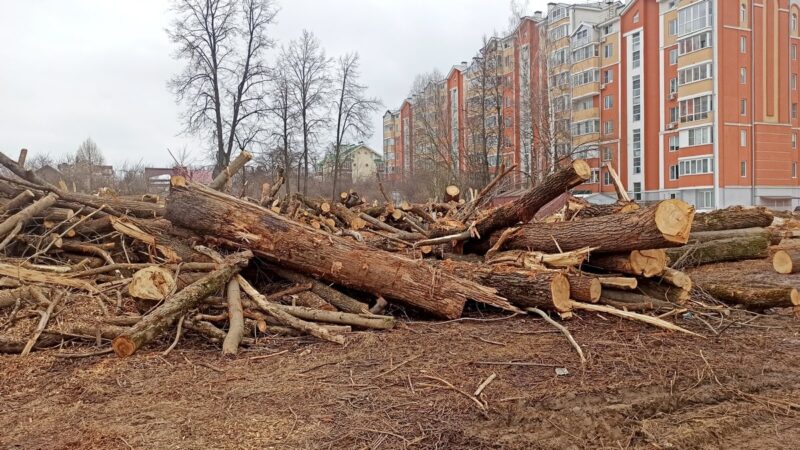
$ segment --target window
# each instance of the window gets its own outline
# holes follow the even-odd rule
[[[676,180],[679,178],[679,174],[678,165],[673,165],[669,166],[669,179],[672,180]]]
[[[742,116],[746,116],[747,114],[747,100],[745,99],[741,99],[740,102],[740,115]]]
[[[676,78],[671,78],[669,84],[669,90],[670,94],[676,93],[677,92],[678,84],[678,79]]]
[[[631,44],[632,52],[632,67],[636,68],[640,67],[641,61],[641,37],[639,31],[638,33],[633,34],[631,39],[632,45]]]
[[[746,84],[746,68],[742,67],[741,69],[740,67],[740,84]]]
[[[795,132],[793,132],[791,136],[792,149],[796,149],[797,147],[797,133]]]
[[[593,101],[593,97],[588,97],[581,100],[577,101],[573,104],[573,110],[578,111],[586,110],[594,107]]]
[[[741,36],[740,39],[740,53],[744,54],[745,53],[747,52],[747,40],[745,36]]]
[[[798,115],[798,107],[797,103],[792,103],[791,110],[791,118],[793,119],[797,119]]]
[[[677,135],[673,135],[669,137],[669,151],[672,152],[678,151],[680,147],[679,146],[679,136]]]
[[[747,8],[745,4],[741,4],[740,7],[740,16],[739,18],[740,26],[746,26],[747,16]]]
[[[791,76],[791,89],[793,90],[797,90],[797,74],[794,74],[794,72]]]
[[[712,95],[703,96],[681,101],[679,104],[681,122],[686,122],[704,119],[708,117],[712,107]]]
[[[679,54],[683,55],[706,48],[711,47],[712,41],[712,34],[710,31],[691,36],[678,41],[678,46]]]
[[[678,28],[678,24],[677,19],[674,19],[669,22],[669,36],[673,36],[677,35]]]
[[[797,46],[796,44],[792,44],[791,47],[791,59],[793,60],[797,60]]]
[[[679,70],[678,75],[679,85],[684,85],[711,78],[713,70],[711,63],[704,63],[702,64],[696,65]]]
[[[685,143],[684,146],[688,147],[711,144],[712,142],[712,126],[706,126],[704,127],[699,127],[681,131],[682,141]]]
[[[579,62],[589,58],[594,57],[599,55],[597,45],[590,45],[579,48],[572,53],[572,62]]]
[[[567,35],[569,24],[563,24],[551,30],[549,34],[550,41],[555,41],[559,40],[563,38]]]
[[[604,171],[603,174],[603,185],[610,185],[611,183],[611,179],[610,172],[606,171]]]
[[[640,16],[639,12],[635,12],[637,13],[633,16],[633,23],[639,23],[640,17]]]
[[[513,126],[513,120],[511,117],[507,117],[504,119],[505,127],[506,128],[512,128]]]
[[[613,122],[614,121],[608,121],[604,122],[604,134],[608,135],[612,134],[614,129]]]
[[[599,183],[600,177],[600,169],[592,169],[591,172],[591,177],[589,181],[587,182],[590,184],[595,184]]]
[[[798,17],[796,13],[792,13],[791,20],[791,30],[792,32],[796,32],[797,31],[798,21]]]
[[[603,78],[602,83],[607,84],[613,82],[613,71],[610,69],[606,69],[608,70],[603,71]]]
[[[747,145],[747,131],[743,129],[741,130],[740,131],[740,147],[746,147]]]
[[[710,209],[714,208],[713,191],[709,190],[703,190],[701,191],[697,191],[697,196],[696,207],[699,209]]]
[[[641,78],[638,74],[632,78],[632,100],[633,110],[632,121],[641,121]]]
[[[641,201],[642,197],[642,193],[641,182],[634,182],[633,184],[633,188],[634,200],[639,201]]]
[[[713,172],[713,158],[709,157],[703,157],[699,158],[687,159],[679,161],[679,176],[683,176],[703,174],[708,174]]]
[[[604,47],[603,56],[606,58],[611,58],[613,55],[613,44],[606,44]]]
[[[641,158],[641,148],[642,144],[641,139],[641,130],[636,128],[633,132],[633,173],[636,174],[640,174],[642,169]]]
[[[677,123],[679,120],[679,111],[678,107],[671,107],[669,111],[670,119],[670,123]]]
[[[740,176],[742,177],[746,177],[747,175],[747,166],[746,161],[741,161],[740,164]]]
[[[609,95],[604,97],[604,109],[611,109],[613,106],[613,96]]]
[[[600,125],[599,120],[586,120],[573,124],[572,129],[572,136],[578,136],[595,133],[599,133],[600,129]]]
[[[679,35],[685,35],[702,29],[711,25],[711,17],[712,11],[710,1],[702,1],[693,4],[678,11],[678,19],[677,30]]]
[[[590,83],[599,81],[599,70],[595,69],[593,70],[588,70],[579,73],[573,76],[573,87],[575,87]]]
[[[670,65],[675,65],[677,64],[678,56],[678,48],[674,48],[669,51],[669,61]]]
[[[604,147],[602,150],[602,160],[605,161],[611,161],[612,159],[612,149],[609,147]]]
[[[606,25],[602,27],[601,31],[604,36],[609,34],[612,32],[613,28],[611,25]]]
[[[791,171],[791,178],[797,178],[797,162],[792,162]]]

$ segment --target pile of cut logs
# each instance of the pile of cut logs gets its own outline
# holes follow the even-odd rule
[[[462,200],[459,187],[449,186],[440,202],[394,204],[381,188],[382,199],[369,202],[355,192],[345,192],[335,201],[296,194],[279,196],[284,180],[281,171],[274,183],[262,186],[260,199],[227,195],[230,177],[245,166],[251,155],[244,151],[206,187],[175,175],[166,199],[150,195],[137,198],[82,194],[51,184],[25,168],[24,155],[16,162],[0,152],[0,162],[9,172],[0,176],[0,248],[5,253],[0,264],[0,352],[20,353],[67,344],[112,342],[106,351],[125,357],[156,341],[172,350],[186,332],[218,344],[226,354],[235,354],[243,346],[253,346],[273,335],[306,335],[341,344],[351,329],[392,329],[396,319],[384,313],[403,308],[408,312],[430,318],[451,319],[461,317],[467,301],[510,312],[544,311],[567,319],[577,310],[597,311],[693,334],[668,321],[642,313],[687,308],[693,281],[680,269],[694,265],[764,256],[776,233],[768,230],[773,216],[764,209],[731,209],[698,215],[690,205],[674,199],[643,206],[629,199],[614,173],[620,201],[611,205],[590,205],[565,193],[589,179],[592,169],[582,160],[572,161],[517,198],[496,208],[488,207],[504,177],[515,168],[500,167],[491,183]],[[729,295],[723,299],[758,308],[797,305],[797,290],[782,289],[768,306],[741,300],[742,295]],[[559,200],[555,213],[538,219],[537,213]],[[787,271],[797,271],[799,257],[789,254]]]

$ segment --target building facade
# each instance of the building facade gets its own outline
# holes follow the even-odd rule
[[[405,101],[396,113],[387,118],[399,127],[385,132],[385,160],[393,150],[393,174],[399,178],[413,176],[416,164],[431,155],[431,95],[442,97],[436,128],[441,148],[437,157],[449,161],[457,172],[476,171],[484,160],[490,174],[501,163],[516,164],[520,172],[515,181],[521,186],[537,182],[566,159],[583,157],[592,167],[592,179],[575,189],[576,194],[602,193],[613,197],[614,190],[606,164],[614,166],[631,196],[644,202],[678,197],[703,210],[734,205],[764,205],[783,210],[800,205],[800,183],[797,176],[799,119],[798,62],[800,0],[631,0],[624,2],[549,3],[547,13],[521,18],[516,28],[507,35],[485,41],[471,62],[453,66],[448,75]],[[394,139],[394,147],[386,147],[386,138]]]

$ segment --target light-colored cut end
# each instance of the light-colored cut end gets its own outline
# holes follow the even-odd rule
[[[773,267],[776,272],[782,274],[791,274],[793,271],[793,262],[791,257],[788,252],[781,250],[775,253],[773,257]]]
[[[120,357],[127,357],[133,354],[136,350],[136,346],[132,340],[128,336],[122,335],[113,339],[112,344],[112,348],[116,355]]]
[[[590,301],[593,303],[597,303],[601,297],[602,291],[602,285],[600,280],[596,278],[592,278],[590,282],[590,286],[589,290],[590,296]]]
[[[580,159],[575,159],[577,160],[572,161],[572,167],[575,172],[581,179],[585,180],[589,180],[591,176],[591,168],[588,163],[584,160]]]
[[[137,271],[133,276],[128,286],[128,293],[133,297],[141,299],[154,300],[164,300],[175,288],[176,282],[171,272],[163,267],[156,266],[152,266]]]
[[[796,307],[800,307],[800,294],[796,288],[792,288],[792,290],[790,294],[790,299],[792,304]]]
[[[553,276],[553,279],[551,285],[551,292],[553,304],[556,310],[560,313],[567,313],[572,310],[572,306],[570,298],[570,286],[568,278],[566,275],[560,273]]]
[[[170,182],[171,187],[186,187],[187,185],[187,181],[184,176],[177,175],[175,175],[171,177]]]
[[[667,259],[666,252],[662,249],[651,249],[649,250],[638,250],[632,251],[630,255],[631,269],[637,274],[647,277],[652,277],[663,273],[667,266]]]
[[[658,229],[668,241],[685,244],[688,240],[695,212],[694,207],[685,202],[676,199],[664,200],[656,207],[655,216],[655,222]]]

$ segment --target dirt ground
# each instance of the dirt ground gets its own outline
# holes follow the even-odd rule
[[[137,448],[270,448],[274,449],[445,448],[571,449],[594,448],[797,448],[800,436],[800,324],[788,310],[768,315],[734,312],[721,324],[681,316],[675,323],[713,337],[712,326],[720,336],[700,339],[596,314],[581,313],[567,324],[589,360],[584,368],[566,339],[540,318],[492,316],[446,323],[412,322],[388,332],[353,332],[344,348],[306,338],[276,338],[233,359],[223,359],[216,348],[186,342],[166,357],[160,355],[166,343],[122,360],[108,355],[71,359],[55,358],[56,350],[37,352],[25,359],[15,356],[0,356],[0,448]],[[497,376],[477,400],[472,395],[477,386],[494,372]],[[566,368],[569,374],[557,376],[555,368]]]

